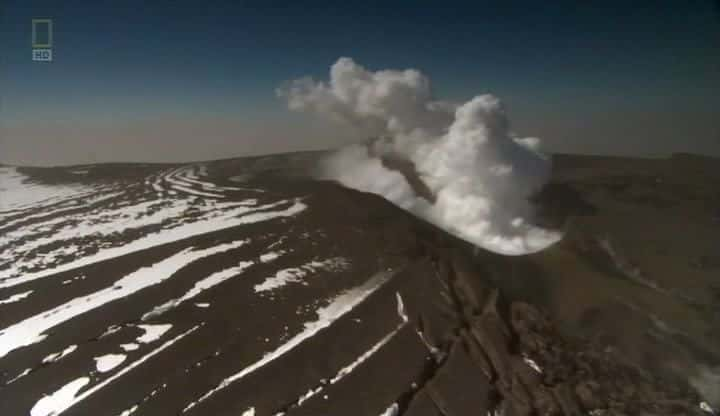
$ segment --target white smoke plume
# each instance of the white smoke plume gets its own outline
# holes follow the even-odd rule
[[[533,209],[529,199],[548,180],[550,163],[538,150],[539,140],[535,138],[518,138],[509,129],[509,124],[500,101],[492,95],[480,95],[461,105],[432,98],[429,79],[415,69],[370,72],[349,58],[341,58],[331,67],[329,83],[314,81],[308,78],[298,79],[278,89],[278,95],[286,99],[291,110],[316,113],[353,126],[374,139],[370,144],[357,144],[344,147],[329,157],[324,166],[324,176],[334,179],[348,187],[378,194],[399,206],[478,246],[506,255],[518,255],[538,251],[559,240],[559,233],[542,229],[532,224]],[[393,160],[411,166],[426,193],[420,192],[408,179],[407,172],[391,168]]]

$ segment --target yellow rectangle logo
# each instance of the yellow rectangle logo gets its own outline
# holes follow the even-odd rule
[[[52,19],[32,19],[32,48],[51,48],[53,41],[53,24]]]

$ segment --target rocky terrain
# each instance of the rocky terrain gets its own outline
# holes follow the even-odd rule
[[[717,376],[720,367],[718,229],[720,225],[720,169],[716,160],[680,155],[663,161],[556,155],[554,180],[537,198],[545,225],[564,229],[566,238],[547,250],[527,256],[507,257],[480,250],[402,211],[380,197],[307,177],[320,153],[292,154],[177,165],[108,164],[59,168],[0,167],[0,415],[409,415],[710,415],[718,401]]]

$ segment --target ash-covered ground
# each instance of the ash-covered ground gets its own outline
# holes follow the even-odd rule
[[[720,260],[720,168],[717,160],[688,156],[662,160],[639,160],[560,155],[554,158],[553,180],[536,199],[546,225],[564,230],[564,240],[536,254],[507,257],[480,250],[409,214],[380,197],[307,176],[322,154],[312,152],[175,165],[109,164],[53,168],[0,167],[0,415],[409,415],[667,415],[711,414],[720,399]]]

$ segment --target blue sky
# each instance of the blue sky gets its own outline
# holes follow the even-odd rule
[[[194,160],[326,147],[356,139],[351,131],[288,112],[273,90],[284,81],[306,75],[326,79],[329,66],[340,56],[349,56],[371,69],[416,67],[430,77],[438,97],[459,100],[490,91],[505,101],[512,124],[519,134],[541,137],[548,151],[615,154],[658,155],[683,151],[720,155],[720,123],[716,120],[720,101],[720,11],[714,1],[616,1],[594,2],[433,1],[424,0],[339,2],[221,1],[36,1],[4,0],[0,29],[0,163],[60,164],[125,160]],[[32,18],[54,19],[54,62],[32,62],[30,40]]]

